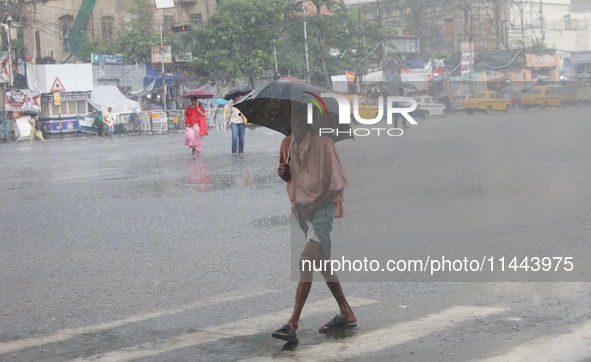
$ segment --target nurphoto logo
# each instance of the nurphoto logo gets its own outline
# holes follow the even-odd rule
[[[307,103],[307,124],[313,124],[313,107],[316,106],[322,115],[326,112],[328,115],[328,110],[326,105],[322,98],[329,97],[333,98],[338,102],[339,124],[351,124],[351,105],[344,95],[336,93],[321,93],[320,96],[310,92],[304,91],[307,95],[301,96],[313,103]],[[417,103],[415,99],[409,97],[393,96],[388,96],[386,100],[386,125],[392,125],[393,115],[398,114],[405,118],[411,124],[416,125],[418,124],[409,113],[413,112],[417,107]],[[346,133],[352,135],[363,137],[375,133],[379,136],[383,134],[390,136],[402,136],[403,130],[399,128],[374,127],[372,128],[359,128],[344,130],[340,130],[337,128],[319,128],[319,134],[333,134],[337,135]],[[362,118],[359,113],[359,101],[358,96],[354,96],[352,101],[353,105],[353,117],[359,124],[366,125],[376,125],[384,120],[384,107],[378,106],[375,118]],[[383,96],[379,96],[378,101],[379,105],[384,104]],[[405,107],[406,102],[409,106]]]

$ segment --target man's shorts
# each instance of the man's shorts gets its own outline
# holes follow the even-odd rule
[[[300,217],[299,224],[306,237],[306,241],[312,240],[320,243],[324,254],[328,258],[330,258],[331,248],[330,232],[331,232],[337,206],[337,202],[332,202],[319,209],[314,215],[312,221],[302,220]],[[297,212],[299,213],[304,209],[305,205],[298,204],[296,207]]]

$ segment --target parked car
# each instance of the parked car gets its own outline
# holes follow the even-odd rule
[[[469,99],[464,101],[464,108],[467,114],[471,115],[476,112],[483,112],[488,115],[494,111],[503,111],[508,112],[511,107],[511,101],[502,97],[500,93],[493,91],[477,91],[472,94]]]
[[[562,107],[564,103],[564,98],[557,94],[556,90],[546,87],[539,87],[537,88],[533,88],[528,92],[526,96],[522,97],[522,104],[525,110],[528,110],[533,107],[540,107],[541,109],[545,109],[549,106]]]
[[[358,105],[359,117],[366,119],[374,119],[379,111],[379,107],[376,105],[374,105],[365,97],[353,94],[351,95],[345,95],[351,106],[350,111],[351,116],[353,116],[354,108],[353,109],[354,101],[354,97],[358,97],[358,101],[359,101]]]
[[[467,95],[456,95],[453,99],[450,106],[450,110],[452,113],[462,111],[464,110],[464,101],[468,99],[471,96]]]
[[[446,106],[439,102],[436,98],[429,96],[416,96],[418,97],[413,97],[417,103],[417,108],[421,108],[423,110],[427,112],[425,118],[435,115],[443,117],[447,117],[447,110]]]
[[[589,83],[580,81],[570,82],[563,83],[566,85],[551,85],[547,86],[547,87],[556,91],[557,95],[564,98],[563,103],[566,104],[571,104],[577,106],[579,106],[584,103],[591,103],[591,90],[589,86]]]

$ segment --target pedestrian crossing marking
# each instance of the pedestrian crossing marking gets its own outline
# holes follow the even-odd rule
[[[480,362],[517,362],[542,361],[565,362],[572,362],[591,357],[591,342],[581,337],[590,335],[591,329],[591,322],[587,322],[574,328],[571,332],[554,337],[544,337],[518,346],[511,350],[508,354],[497,356],[482,360]]]
[[[293,356],[285,356],[281,361],[300,361],[304,362],[315,361],[338,360],[360,356],[412,341],[443,329],[450,328],[467,321],[503,312],[502,308],[477,307],[473,306],[456,306],[443,311],[415,320],[396,324],[390,327],[378,329],[371,332],[360,334],[350,338],[323,343],[307,348],[298,348]],[[253,362],[274,361],[273,357],[246,359],[239,362]]]
[[[237,301],[243,299],[249,298],[276,292],[276,290],[262,289],[247,293],[243,291],[226,293],[206,298],[191,304],[185,305],[169,310],[164,310],[134,315],[122,320],[108,322],[101,324],[77,328],[64,329],[56,333],[37,338],[18,340],[4,343],[0,343],[0,354],[40,345],[59,342],[68,339],[84,334],[115,328],[126,324],[144,321],[150,319],[174,314],[206,305]]]
[[[284,322],[291,316],[293,308],[289,308],[279,312],[231,322],[199,331],[184,334],[162,341],[155,343],[138,345],[88,357],[76,359],[70,362],[94,361],[107,362],[118,362],[129,361],[156,355],[184,348],[228,338],[255,334],[261,331],[269,331],[269,339],[272,330]],[[312,314],[332,312],[339,309],[333,299],[331,298],[307,304],[303,311],[303,318]],[[374,300],[359,298],[348,298],[349,304],[353,307],[358,307],[378,303]]]

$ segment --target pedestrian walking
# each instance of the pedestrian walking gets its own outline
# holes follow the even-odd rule
[[[397,128],[398,120],[400,118],[402,118],[402,122],[403,128],[408,128],[406,117],[403,117],[401,113],[395,113],[394,118],[394,127]],[[394,107],[399,108],[403,108],[404,106],[404,102],[400,101],[396,102],[394,102]],[[404,97],[404,89],[399,87],[398,92],[398,96],[403,97]]]
[[[110,135],[109,138],[112,138],[114,131],[114,118],[111,112],[112,112],[112,108],[110,107],[109,106],[108,111],[104,116],[104,122],[107,124]]]
[[[226,128],[231,128],[232,134],[232,155],[235,156],[237,152],[242,156],[244,155],[244,138],[245,134],[246,122],[245,118],[240,111],[236,107],[231,106],[227,115],[226,120]],[[242,97],[241,95],[237,95],[233,100],[233,103],[237,103]]]
[[[45,141],[42,134],[42,126],[35,116],[32,116],[29,121],[31,125],[30,138],[30,143],[33,144],[35,137],[35,136],[41,139],[44,143]]]
[[[97,129],[97,137],[102,138],[104,138],[103,131],[104,133],[104,121],[102,113],[102,111],[98,111],[98,112],[97,116],[96,116],[92,126],[93,128],[96,127]]]
[[[342,214],[342,203],[344,199],[344,190],[348,185],[348,180],[333,142],[330,138],[318,135],[306,121],[306,106],[302,104],[293,104],[291,109],[292,135],[285,137],[281,145],[278,174],[287,184],[287,190],[292,206],[292,212],[298,220],[306,241],[305,246],[300,258],[300,281],[297,288],[295,306],[291,316],[285,325],[274,332],[272,337],[292,342],[297,342],[297,332],[300,315],[309,293],[314,269],[313,265],[330,265],[331,242],[330,234],[335,213]],[[341,312],[318,330],[323,333],[356,327],[357,319],[346,299],[337,276],[329,269],[321,272]]]
[[[204,106],[198,104],[197,97],[191,97],[191,104],[185,109],[185,123],[186,127],[185,138],[185,145],[189,146],[192,150],[191,155],[195,155],[200,156],[202,149],[202,138],[204,135],[208,135],[208,130],[206,122]]]

